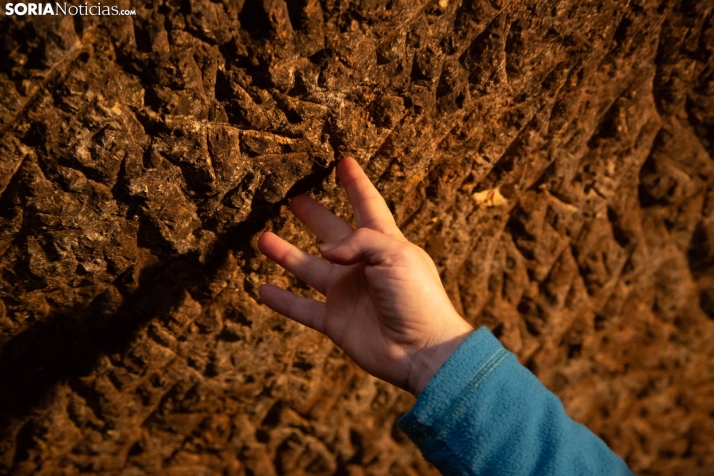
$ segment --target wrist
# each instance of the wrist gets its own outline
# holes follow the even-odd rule
[[[449,320],[449,325],[445,327],[416,353],[412,361],[407,384],[407,391],[418,397],[429,382],[457,348],[465,341],[475,329],[465,321],[454,311],[454,318]]]

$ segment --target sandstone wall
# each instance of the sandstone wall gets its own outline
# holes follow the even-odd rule
[[[216,2],[167,0],[118,4],[138,11],[135,17],[0,17],[0,474],[74,474],[81,471],[133,474],[297,474],[400,475],[435,474],[394,423],[414,400],[357,369],[328,340],[270,312],[258,303],[257,285],[267,280],[311,297],[314,292],[260,256],[255,244],[260,231],[269,230],[316,252],[314,239],[287,211],[289,197],[308,192],[346,218],[352,213],[334,174],[335,159],[348,153],[360,161],[386,198],[405,234],[432,254],[457,309],[474,325],[487,325],[564,403],[569,414],[599,435],[638,472],[649,474],[704,474],[714,463],[714,3],[710,0],[362,0],[244,0]]]

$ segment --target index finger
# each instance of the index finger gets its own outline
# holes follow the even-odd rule
[[[338,176],[345,190],[354,209],[357,228],[369,228],[390,235],[403,236],[395,223],[393,216],[382,196],[369,179],[355,159],[348,157],[341,160],[337,166]]]

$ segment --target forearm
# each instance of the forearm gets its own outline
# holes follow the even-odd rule
[[[426,459],[433,463],[444,475],[483,474],[555,474],[559,475],[592,474],[631,474],[624,462],[607,448],[601,440],[586,428],[568,417],[557,397],[550,392],[526,369],[520,365],[514,355],[504,349],[486,328],[481,328],[470,336],[454,353],[424,389],[413,409],[399,421],[399,425],[421,449]]]

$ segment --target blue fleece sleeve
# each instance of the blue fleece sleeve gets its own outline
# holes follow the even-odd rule
[[[398,421],[398,425],[420,448],[426,460],[430,462],[444,475],[632,475],[622,459],[617,456],[594,434],[568,417],[559,399],[544,387],[530,371],[519,364],[515,356],[504,348],[486,327],[482,327],[473,333],[450,357],[423,390],[413,408]]]

